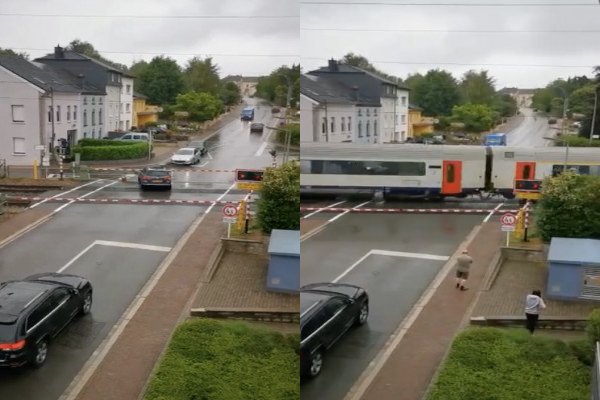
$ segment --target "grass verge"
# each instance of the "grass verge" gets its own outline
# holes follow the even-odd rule
[[[296,399],[300,398],[299,375],[299,357],[296,351],[299,347],[299,335],[284,335],[268,329],[255,327],[243,322],[217,320],[198,318],[186,322],[178,327],[166,353],[145,395],[145,400],[202,400],[206,399],[217,400],[257,399],[265,400]]]
[[[580,361],[570,345],[560,340],[546,337],[532,336],[523,329],[470,328],[458,335],[453,344],[446,362],[441,371],[428,396],[428,400],[459,400],[482,399],[523,400],[589,400],[590,368]]]

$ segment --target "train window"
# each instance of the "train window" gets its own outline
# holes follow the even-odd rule
[[[514,158],[514,152],[504,152],[504,158]]]
[[[304,166],[301,162],[301,172],[305,173],[343,175],[368,175],[391,176],[426,176],[426,166],[425,162],[395,162],[373,161],[337,161],[329,160],[325,161],[317,160],[311,160],[309,161],[304,161]]]
[[[529,180],[527,179],[532,179],[531,174],[531,166],[529,165],[525,165],[523,169],[522,178],[522,179]]]
[[[431,165],[429,166],[428,167],[428,168],[433,169],[441,169],[441,166],[439,165]]]
[[[453,164],[449,164],[447,165],[446,174],[446,182],[449,183],[453,183],[455,180],[455,167]]]

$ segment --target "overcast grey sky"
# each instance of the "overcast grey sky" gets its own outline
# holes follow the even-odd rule
[[[598,0],[350,0],[337,0],[324,3],[341,2],[345,4],[307,4],[319,0],[300,0],[301,46],[301,62],[304,72],[326,64],[328,58],[340,59],[350,51],[364,56],[379,69],[387,73],[404,78],[409,74],[439,68],[452,72],[457,79],[467,70],[488,70],[495,79],[497,89],[507,86],[526,88],[542,87],[556,78],[585,75],[592,76],[592,66],[600,64],[600,6]],[[596,32],[450,32],[457,31],[521,31],[592,30]],[[388,5],[392,3],[410,3],[419,5],[408,6]],[[349,5],[358,2],[380,3],[367,5]],[[456,6],[457,3],[478,4],[478,6]],[[491,4],[502,4],[502,6],[482,7]],[[453,6],[442,6],[438,4],[456,4]],[[570,4],[566,8],[557,4]],[[525,3],[538,6],[524,6]]]
[[[281,65],[291,65],[299,62],[299,8],[297,0],[127,0],[87,0],[83,1],[61,0],[0,0],[0,47],[27,52],[34,58],[52,52],[57,43],[64,47],[74,39],[90,42],[104,57],[129,66],[135,60],[144,59],[148,61],[154,56],[163,54],[175,58],[182,67],[193,56],[205,57],[213,54],[213,59],[219,65],[222,78],[228,74],[257,75],[266,75]],[[250,18],[190,18],[193,16],[242,16]],[[100,16],[158,16],[163,18],[121,18]],[[75,15],[80,17],[43,17],[30,14]],[[261,18],[266,16],[281,16],[276,18]],[[172,18],[181,15],[187,18]],[[20,16],[6,14],[28,14]]]

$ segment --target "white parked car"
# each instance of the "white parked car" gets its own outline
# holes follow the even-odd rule
[[[191,165],[195,164],[199,162],[201,157],[201,151],[199,148],[185,147],[187,148],[182,148],[177,151],[171,158],[170,162],[173,164],[184,165]]]

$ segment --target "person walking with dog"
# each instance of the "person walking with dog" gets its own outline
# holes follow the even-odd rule
[[[533,290],[531,294],[526,295],[526,301],[525,312],[527,321],[526,322],[526,326],[532,335],[537,325],[539,314],[541,310],[546,308],[546,305],[541,296],[541,290]]]
[[[468,253],[468,249],[463,249],[462,254],[457,257],[456,270],[456,288],[460,288],[461,291],[465,291],[469,289],[465,286],[469,276],[470,267],[473,261],[472,257]]]

